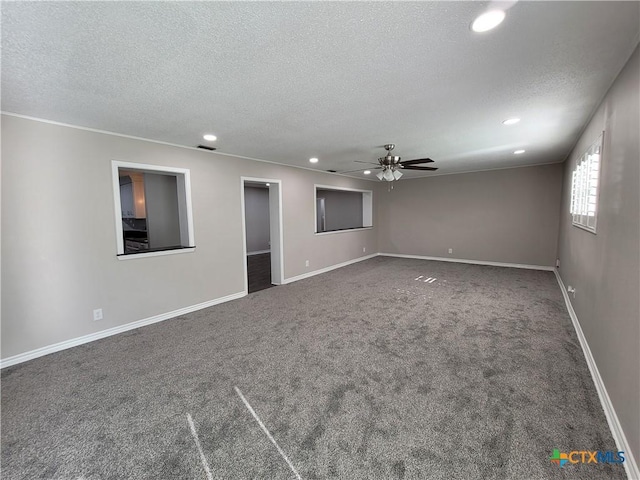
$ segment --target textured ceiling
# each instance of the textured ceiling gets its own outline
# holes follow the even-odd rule
[[[638,42],[640,2],[520,2],[511,4],[504,22],[493,31],[477,35],[468,28],[472,20],[491,5],[486,2],[194,2],[2,2],[2,111],[188,146],[203,143],[202,133],[216,133],[218,152],[317,169],[353,170],[364,166],[353,161],[374,161],[384,152],[380,145],[392,142],[404,160],[431,156],[440,174],[564,161],[585,123]],[[523,120],[510,128],[500,123],[513,115]],[[321,159],[315,166],[307,162],[312,155]],[[519,147],[527,150],[524,155],[512,155]]]

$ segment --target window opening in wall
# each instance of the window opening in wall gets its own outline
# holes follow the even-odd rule
[[[598,196],[599,190],[599,182],[601,170],[604,131],[598,138],[578,160],[572,174],[571,207],[572,221],[574,225],[592,232],[596,234]]]
[[[324,233],[372,227],[372,192],[370,191],[315,185],[315,233]]]
[[[113,162],[114,192],[116,207],[116,227],[118,236],[117,255],[127,255],[189,249],[194,247],[191,213],[189,170],[176,168],[145,165],[120,162]]]

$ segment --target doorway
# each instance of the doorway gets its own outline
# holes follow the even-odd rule
[[[251,293],[284,283],[283,282],[282,207],[281,180],[272,179],[241,177],[241,204],[242,212],[245,292]]]

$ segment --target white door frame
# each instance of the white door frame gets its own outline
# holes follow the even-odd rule
[[[241,176],[241,201],[243,246],[244,293],[248,294],[247,259],[247,242],[245,208],[245,182],[252,182],[269,183],[270,236],[271,262],[271,282],[275,285],[280,285],[284,283],[283,229],[282,186],[282,181],[278,179],[273,179]]]

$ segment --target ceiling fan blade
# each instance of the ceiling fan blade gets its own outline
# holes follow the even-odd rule
[[[358,163],[363,163],[367,164],[380,165],[379,163],[370,162],[358,161],[357,160],[353,162]]]
[[[342,171],[336,173],[343,174],[357,172],[361,172],[365,170],[377,170],[382,169],[382,167],[379,167],[370,169],[365,168],[361,168],[356,170],[346,171]]]
[[[406,165],[402,168],[405,170],[414,170],[433,171],[438,170],[438,168],[436,167],[416,166],[408,165],[407,167]]]
[[[411,165],[425,163],[431,163],[435,162],[431,159],[429,158],[426,158],[422,159],[418,159],[412,160],[400,161],[399,163],[403,165]]]

